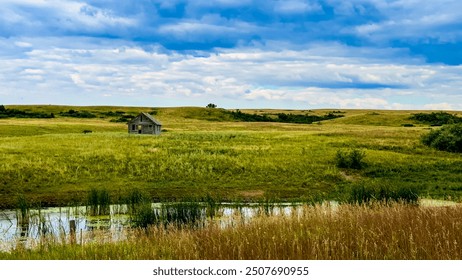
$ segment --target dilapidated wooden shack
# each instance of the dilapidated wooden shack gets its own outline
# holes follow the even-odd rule
[[[152,116],[150,114],[142,112],[136,117],[130,121],[128,123],[128,132],[131,134],[145,134],[160,135],[162,127],[162,124]]]

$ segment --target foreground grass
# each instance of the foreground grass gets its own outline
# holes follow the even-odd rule
[[[37,249],[29,250],[20,247],[9,253],[0,253],[0,259],[188,259],[260,259],[311,259],[328,260],[345,259],[349,260],[360,259],[399,259],[413,260],[432,259],[462,259],[462,207],[420,207],[397,204],[391,207],[378,205],[370,206],[362,206],[342,205],[338,208],[314,207],[305,207],[300,215],[261,217],[255,218],[251,223],[242,223],[238,221],[231,227],[223,229],[216,225],[199,230],[171,228],[167,229],[154,227],[147,230],[136,230],[127,235],[127,240],[118,242],[104,241],[90,242],[79,245],[61,244],[51,241],[44,241]]]

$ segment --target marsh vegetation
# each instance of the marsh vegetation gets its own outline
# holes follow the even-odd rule
[[[116,242],[103,231],[95,230],[76,243],[65,237],[58,238],[49,235],[41,239],[33,249],[18,245],[10,252],[0,252],[0,259],[209,259],[318,259],[323,260],[344,259],[348,260],[387,259],[421,260],[426,259],[460,259],[462,255],[462,222],[460,218],[462,214],[462,206],[418,207],[413,205],[398,203],[385,205],[379,203],[367,205],[343,204],[333,207],[327,205],[301,206],[297,211],[281,212],[276,215],[268,215],[264,211],[256,212],[250,221],[246,221],[238,210],[232,217],[232,225],[224,227],[218,220],[209,219],[206,227],[179,227],[174,224],[167,226],[155,226],[127,229]]]

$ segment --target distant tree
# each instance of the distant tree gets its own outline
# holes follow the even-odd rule
[[[217,108],[217,105],[212,103],[210,103],[205,107],[208,108]]]
[[[5,107],[3,106],[5,105],[0,105],[0,113],[2,111],[6,111]]]
[[[428,124],[434,126],[441,126],[447,124],[449,124],[462,123],[462,118],[457,116],[458,115],[448,113],[446,112],[433,112],[429,114],[427,113],[420,113],[414,114],[409,118],[412,120],[419,121],[417,122]]]

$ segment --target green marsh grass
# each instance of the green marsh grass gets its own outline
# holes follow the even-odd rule
[[[137,188],[135,188],[130,190],[126,198],[126,199],[123,200],[124,202],[128,207],[129,213],[134,214],[138,209],[140,207],[146,204],[150,204],[149,201],[149,196],[148,196],[143,192]]]
[[[110,209],[111,201],[109,193],[106,189],[99,189],[91,188],[88,194],[88,196],[87,205],[86,203],[88,213],[92,216],[107,215],[110,213]]]
[[[159,210],[152,207],[151,203],[144,203],[142,204],[138,204],[132,211],[131,216],[131,220],[134,226],[138,228],[147,228],[151,226],[158,226],[162,225],[164,220]]]
[[[419,200],[419,190],[416,188],[408,187],[404,187],[397,185],[388,185],[373,183],[365,184],[367,183],[360,183],[351,186],[347,195],[346,202],[350,204],[366,204],[377,203],[392,204],[400,202],[408,204],[417,205]]]
[[[30,204],[27,200],[24,195],[19,195],[17,198],[17,212],[18,222],[23,223],[27,223],[29,219],[30,208],[31,208]]]
[[[206,216],[211,219],[212,219],[217,215],[221,205],[220,199],[217,199],[212,196],[209,194],[207,194],[202,200],[202,202],[204,202],[206,206]]]
[[[206,221],[206,216],[205,207],[198,202],[176,202],[172,203],[162,203],[160,208],[153,207],[149,202],[138,206],[132,217],[132,221],[135,227],[146,228],[150,226],[161,226],[165,228],[172,227],[182,228],[183,227],[189,227],[196,228],[204,225]]]

